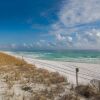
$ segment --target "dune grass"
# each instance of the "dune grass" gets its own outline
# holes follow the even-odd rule
[[[7,54],[0,52],[0,77],[1,81],[3,78],[3,82],[6,82],[8,85],[9,89],[12,89],[13,87],[16,83],[21,84],[21,88],[23,92],[24,91],[31,93],[34,97],[31,98],[38,98],[34,100],[48,100],[47,98],[51,99],[58,95],[58,94],[63,92],[64,90],[63,86],[60,84],[64,83],[68,83],[67,82],[66,78],[60,75],[59,73],[55,72],[49,72],[48,70],[44,69],[38,68],[34,65],[29,64],[22,59],[17,58]],[[44,90],[40,90],[37,85],[38,90],[39,91],[35,92],[33,87],[28,85],[30,85],[31,84],[38,84],[36,85],[40,84],[41,87],[42,85],[46,87],[50,88],[50,91],[46,89]],[[54,85],[56,86],[53,88],[49,87],[51,86]]]
[[[26,63],[24,60],[18,59],[17,58],[7,54],[0,52],[0,65],[21,65]]]
[[[31,78],[31,81],[41,83],[49,84],[53,84],[60,83],[66,81],[66,79],[62,76],[59,75],[59,73],[51,72],[50,72],[47,70],[43,69],[39,69],[35,67],[35,65],[28,64],[28,63],[23,60],[17,58],[10,55],[4,54],[5,53],[0,53],[0,73],[3,72],[5,72],[7,75],[7,73],[11,73],[11,76],[8,76],[7,79],[9,80],[10,77],[13,82],[15,78],[15,80],[19,80],[23,78],[21,77],[26,78],[27,78],[27,79],[29,82]]]

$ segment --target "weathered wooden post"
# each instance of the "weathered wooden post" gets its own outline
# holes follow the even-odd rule
[[[76,84],[78,87],[78,76],[79,68],[76,68]]]
[[[22,57],[22,62],[23,60],[23,55]]]
[[[22,66],[24,64],[23,62],[24,60],[22,55],[22,57]]]

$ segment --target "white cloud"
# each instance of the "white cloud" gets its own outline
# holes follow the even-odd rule
[[[72,42],[73,38],[72,40],[72,37],[68,36],[68,41],[71,42]]]
[[[56,34],[56,36],[57,40],[61,41],[65,40],[65,37],[63,36],[60,35],[62,34]]]
[[[0,44],[0,49],[4,50],[11,49],[16,49],[17,47],[18,46],[14,43],[10,44]]]
[[[25,47],[29,47],[28,46],[26,43],[23,43],[24,48]]]
[[[78,48],[89,49],[100,49],[100,44],[99,46],[100,42],[100,36],[99,38],[98,34],[100,31],[100,30],[95,29],[91,29],[91,30],[86,31],[82,33],[78,33],[76,38],[77,38],[75,42],[76,43],[72,43]]]
[[[12,45],[11,43],[11,48],[15,49],[17,46],[17,45],[13,43]]]
[[[97,32],[96,36],[97,35],[99,38],[100,36],[100,32]]]
[[[61,49],[63,45],[63,48],[71,48],[88,49],[100,49],[100,29],[98,28],[94,28],[90,26],[97,21],[99,21],[100,23],[100,0],[68,0],[70,1],[66,0],[65,1],[62,6],[60,12],[58,14],[58,18],[60,19],[51,25],[51,29],[50,34],[51,32],[53,36],[54,35],[57,45],[58,44],[57,46],[61,45]]]
[[[64,2],[63,6],[59,14],[58,13],[59,17],[59,18],[61,22],[62,23],[67,26],[69,27],[69,25],[72,26],[79,24],[89,23],[94,22],[98,20],[100,20],[100,0],[69,0],[70,1],[68,2]],[[67,1],[69,1],[67,0],[65,0]]]

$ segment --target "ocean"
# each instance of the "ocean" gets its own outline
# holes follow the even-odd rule
[[[27,57],[35,59],[50,60],[61,61],[70,62],[74,62],[89,63],[100,63],[100,51],[85,50],[73,50],[59,51],[55,51],[41,50],[36,50],[38,51],[34,50],[36,51],[15,51],[11,53],[16,54],[20,56]]]

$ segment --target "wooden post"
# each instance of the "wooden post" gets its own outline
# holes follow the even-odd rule
[[[78,76],[79,68],[76,68],[76,84],[78,87]]]
[[[22,57],[22,66],[24,64],[23,62],[24,60],[22,55]]]
[[[22,62],[23,60],[23,55],[22,57]]]

